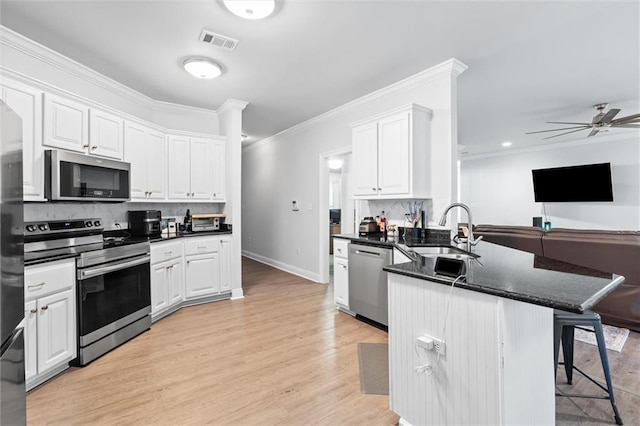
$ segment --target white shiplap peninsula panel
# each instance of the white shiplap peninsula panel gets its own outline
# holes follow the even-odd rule
[[[390,273],[389,274],[390,408],[401,416],[404,424],[418,425],[433,424],[553,424],[555,420],[554,376],[553,371],[552,309],[533,305],[458,288],[453,289],[445,328],[445,314],[451,286]],[[445,339],[446,354],[437,361],[437,353],[416,346],[416,339],[424,334]],[[417,375],[414,368],[428,363],[434,366],[433,374]]]

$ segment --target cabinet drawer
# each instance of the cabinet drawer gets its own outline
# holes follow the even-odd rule
[[[346,258],[348,257],[348,248],[349,240],[338,239],[334,238],[333,242],[334,246],[334,255],[335,257]]]
[[[31,266],[25,268],[25,300],[30,300],[65,289],[69,289],[74,287],[76,279],[75,274],[75,259],[66,260]]]
[[[219,251],[220,242],[219,238],[215,237],[192,237],[184,243],[185,251],[186,256],[197,254],[210,253]]]
[[[173,259],[183,257],[182,241],[174,241],[172,242],[152,243],[150,251],[151,259],[151,263],[153,264]]]

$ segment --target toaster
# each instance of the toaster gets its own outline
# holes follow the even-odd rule
[[[375,234],[379,234],[380,232],[379,226],[376,220],[372,217],[366,217],[360,222],[359,229],[359,236],[363,236]]]

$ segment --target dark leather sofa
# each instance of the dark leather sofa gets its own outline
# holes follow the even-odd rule
[[[625,282],[619,287],[594,306],[593,310],[600,314],[604,323],[634,330],[640,332],[640,231],[630,231],[585,230],[558,228],[545,231],[536,227],[492,225],[478,225],[473,229],[476,236],[482,235],[484,240],[490,242],[525,251],[547,258],[625,276]]]

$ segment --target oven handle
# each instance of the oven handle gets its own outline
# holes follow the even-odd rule
[[[127,262],[114,264],[87,269],[85,269],[78,271],[78,279],[80,280],[87,279],[98,276],[135,266],[150,262],[150,256],[151,255],[147,254],[143,256]]]

